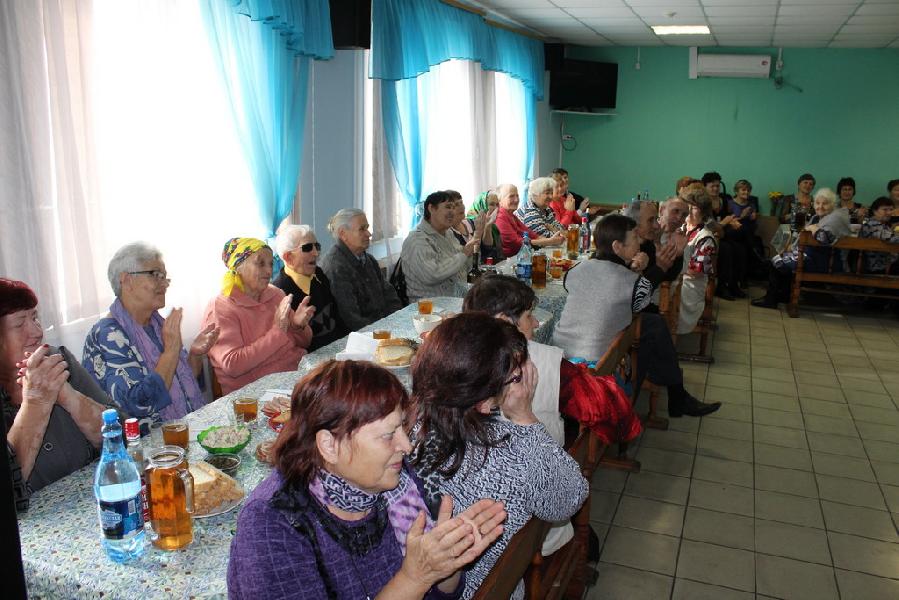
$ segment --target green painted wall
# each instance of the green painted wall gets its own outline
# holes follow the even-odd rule
[[[562,165],[570,171],[574,190],[602,203],[622,202],[647,186],[655,199],[673,194],[675,181],[682,175],[700,176],[708,170],[720,171],[729,189],[737,179],[746,178],[754,185],[754,192],[767,206],[767,192],[774,190],[792,193],[798,176],[807,171],[815,175],[819,186],[834,187],[841,176],[854,176],[858,184],[856,200],[868,204],[879,195],[886,195],[886,181],[899,177],[899,49],[784,49],[784,80],[803,89],[802,93],[788,87],[775,90],[774,79],[688,78],[688,48],[641,48],[641,70],[634,70],[636,48],[569,48],[568,57],[619,63],[616,116],[564,116],[564,130],[576,137],[577,149],[563,152]],[[723,49],[731,53],[748,52],[777,54],[775,49]]]

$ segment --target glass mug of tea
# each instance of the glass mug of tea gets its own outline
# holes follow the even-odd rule
[[[178,446],[187,451],[189,443],[189,429],[187,423],[181,420],[168,422],[163,424],[162,429],[163,443],[168,446]]]
[[[193,541],[192,523],[193,503],[193,479],[189,471],[184,450],[177,446],[168,445],[150,451],[147,472],[147,489],[151,520],[151,540],[154,546],[163,550],[175,550],[185,547]]]
[[[233,402],[233,409],[237,423],[252,423],[256,421],[258,409],[258,401],[256,398],[248,397],[243,397],[241,398],[236,398]]]

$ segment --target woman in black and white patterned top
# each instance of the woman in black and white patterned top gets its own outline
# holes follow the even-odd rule
[[[503,534],[479,559],[467,568],[463,598],[471,599],[514,534],[533,516],[549,521],[559,521],[571,518],[587,497],[588,484],[575,461],[555,442],[535,416],[531,407],[537,380],[536,369],[528,357],[527,341],[514,325],[482,313],[465,313],[447,320],[431,332],[419,351],[412,368],[413,403],[417,405],[418,418],[413,435],[413,465],[425,483],[426,503],[435,504],[443,493],[452,496],[456,512],[484,497],[504,501],[507,515]],[[514,597],[523,598],[523,587],[520,583]]]

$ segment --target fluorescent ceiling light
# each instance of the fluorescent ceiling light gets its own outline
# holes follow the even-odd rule
[[[710,33],[709,27],[704,25],[680,25],[666,26],[659,25],[655,26],[651,26],[656,35],[709,35]]]

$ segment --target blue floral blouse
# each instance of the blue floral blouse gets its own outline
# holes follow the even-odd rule
[[[131,342],[116,320],[110,317],[104,317],[94,325],[86,337],[83,352],[82,364],[108,394],[125,412],[137,418],[150,416],[159,421],[158,413],[173,402],[161,376],[148,366],[138,350]],[[161,351],[163,346],[150,326],[144,329]]]

